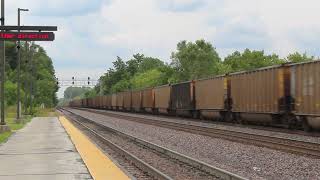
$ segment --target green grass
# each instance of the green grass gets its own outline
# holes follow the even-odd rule
[[[6,123],[10,128],[11,131],[9,132],[1,133],[0,136],[0,144],[7,141],[7,140],[10,136],[14,132],[18,130],[23,128],[27,123],[31,121],[32,117],[30,116],[26,116],[22,118],[23,122],[24,123],[17,123],[15,122],[15,118],[6,118]]]
[[[30,122],[33,117],[42,117],[53,116],[57,116],[57,115],[54,108],[43,109],[37,108],[35,110],[35,114],[31,116],[32,115],[27,115],[22,117],[23,123],[16,123],[15,120],[16,115],[16,111],[15,107],[10,107],[6,109],[6,124],[10,127],[11,131],[11,132],[0,133],[0,144],[7,141],[7,140],[10,136],[14,132],[18,130],[23,128],[26,124]]]
[[[7,141],[7,140],[10,136],[12,133],[13,132],[4,132],[6,133],[1,133],[0,136],[0,144],[6,141]]]
[[[34,116],[37,117],[47,117],[58,116],[58,114],[56,113],[54,108],[48,108],[44,109],[36,108],[36,112]]]

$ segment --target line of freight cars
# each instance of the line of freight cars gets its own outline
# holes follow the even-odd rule
[[[252,123],[264,125],[275,125],[293,128],[304,128],[305,130],[320,129],[320,60],[305,63],[287,64],[258,69],[251,71],[239,72],[226,75],[169,85],[140,90],[128,91],[110,95],[72,101],[69,105],[75,107],[81,107],[118,110],[122,111],[145,112],[187,116],[204,119],[213,119],[238,123]]]

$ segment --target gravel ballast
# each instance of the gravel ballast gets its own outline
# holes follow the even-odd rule
[[[191,157],[201,160],[212,165],[251,179],[320,179],[320,159],[314,159],[298,155],[287,153],[266,148],[243,144],[220,139],[203,136],[180,131],[147,125],[115,118],[79,110],[72,109],[72,111],[77,114],[89,119],[94,120],[105,125],[140,138],[168,148]]]
[[[94,111],[106,112],[114,114],[143,118],[162,121],[175,122],[184,123],[184,124],[200,126],[212,128],[215,128],[223,130],[229,130],[237,132],[252,133],[250,134],[264,135],[278,137],[282,138],[295,140],[309,142],[314,143],[318,143],[320,147],[320,137],[307,136],[298,134],[287,133],[257,129],[252,128],[248,127],[239,127],[231,125],[224,125],[193,120],[181,118],[173,118],[167,117],[169,118],[150,115],[149,115],[122,112],[108,111],[100,110],[96,110]]]

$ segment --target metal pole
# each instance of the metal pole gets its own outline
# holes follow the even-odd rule
[[[31,116],[33,109],[33,103],[32,105],[33,101],[32,103],[33,99],[33,87],[34,73],[33,58],[33,44],[31,44],[30,49],[31,53],[30,62],[31,70],[30,85],[30,113],[29,113]]]
[[[4,93],[5,75],[5,41],[1,41],[0,44],[0,46],[2,53],[1,57],[2,55],[0,62],[1,60],[1,89],[0,87],[1,95],[1,120],[0,125],[6,125],[5,119],[5,115],[4,108],[5,104],[4,101],[5,101],[4,97]],[[1,0],[1,26],[4,26],[5,24],[5,10],[4,12],[5,6],[5,0]]]
[[[29,49],[29,45],[27,41],[25,43],[25,51],[26,49],[25,57],[26,61],[25,62],[25,70],[24,85],[25,93],[24,108],[24,114],[27,115],[28,109],[28,77],[29,73],[28,71]]]
[[[72,80],[73,78],[73,84],[72,82],[71,89],[70,100],[74,99],[72,98],[73,94],[73,87],[75,79],[73,76]]]
[[[20,53],[21,46],[20,48],[21,44],[20,40],[19,39],[17,48],[18,50],[18,79],[17,96],[17,122],[21,121],[20,120],[21,109],[20,94],[20,90],[21,82],[20,78],[21,74],[20,76],[21,66],[21,51]],[[23,11],[28,11],[28,9],[24,9],[18,8],[18,32],[22,31],[21,30],[20,23],[20,12]]]
[[[17,49],[18,51],[18,61],[17,59],[18,63],[17,68],[18,69],[17,76],[18,77],[17,80],[17,87],[18,85],[17,90],[17,109],[16,113],[17,111],[16,118],[18,122],[20,119],[20,62],[21,58],[20,49],[20,41],[18,41]],[[20,32],[20,8],[18,8],[18,32]]]

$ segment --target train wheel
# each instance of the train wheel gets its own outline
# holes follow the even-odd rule
[[[200,115],[199,117],[200,112],[196,110],[191,112],[193,118],[195,119],[199,119]]]
[[[304,131],[308,132],[312,131],[312,129],[308,122],[306,118],[303,118],[302,122],[302,126]]]
[[[201,112],[200,111],[199,118],[200,120],[204,120],[205,119]]]
[[[243,124],[241,125],[245,124],[245,120],[241,118],[240,114],[238,113],[233,113],[233,117],[235,122],[239,124]]]
[[[245,121],[241,118],[238,117],[236,121],[238,124],[245,124]]]
[[[227,112],[222,116],[222,118],[223,116],[222,121],[228,122],[232,122],[234,119],[232,115],[232,113],[228,112]],[[241,119],[240,117],[239,119]]]

